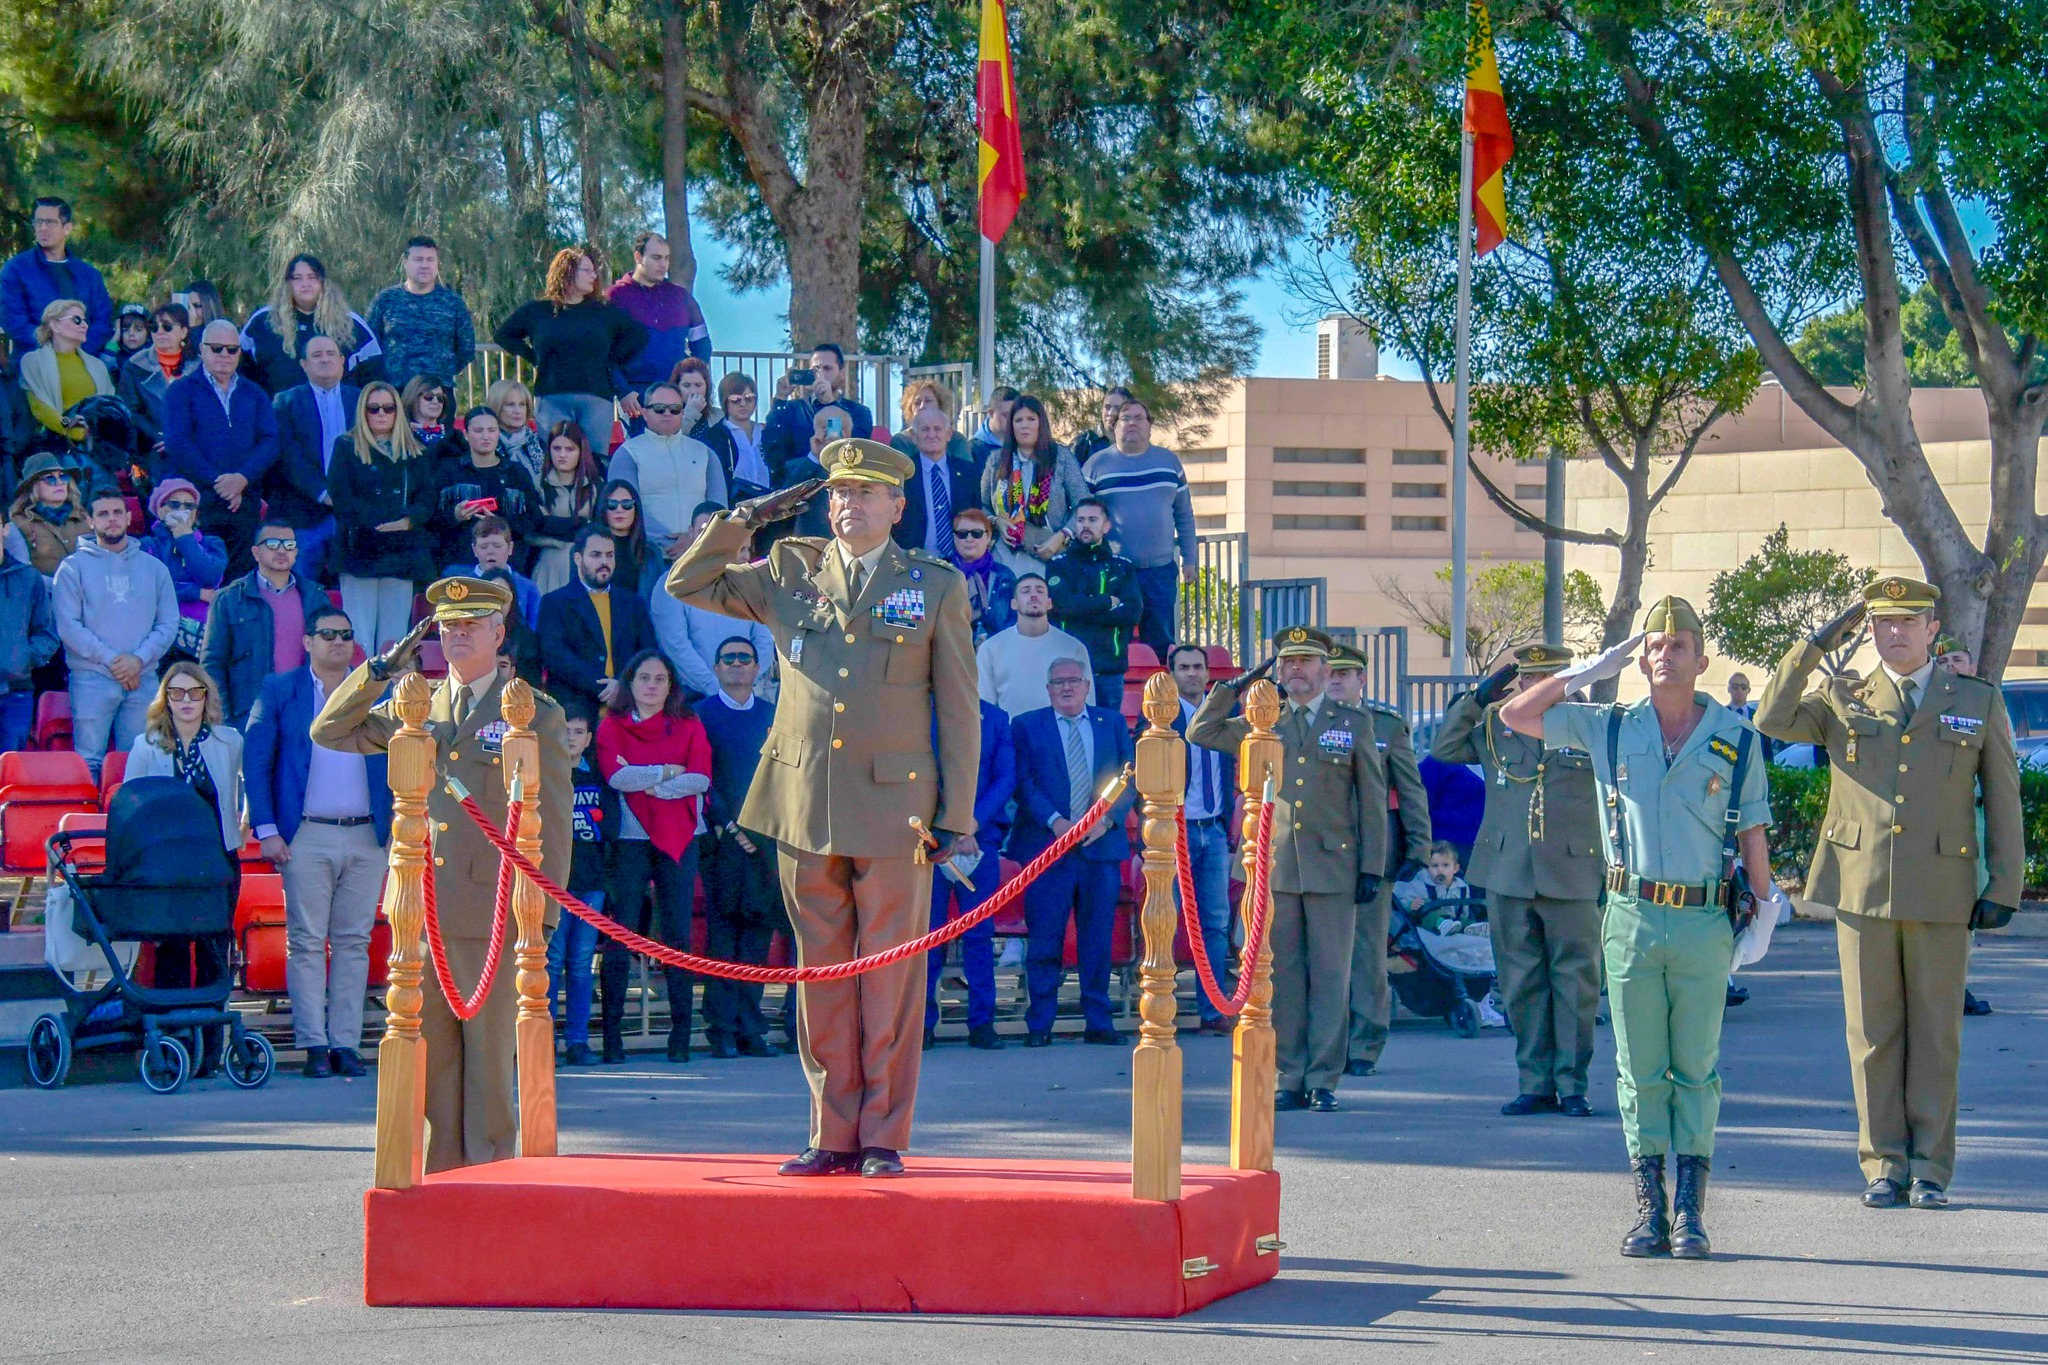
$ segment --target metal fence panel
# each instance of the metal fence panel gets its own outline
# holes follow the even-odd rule
[[[1474,687],[1483,679],[1479,675],[1407,675],[1402,679],[1406,702],[1403,709],[1419,735],[1427,728],[1432,734],[1448,705],[1457,695]]]
[[[1299,578],[1295,579],[1249,580],[1243,584],[1243,609],[1241,613],[1240,658],[1248,667],[1254,659],[1263,659],[1270,650],[1271,638],[1279,631],[1298,624],[1322,628],[1327,619],[1327,580],[1323,578]]]
[[[1206,646],[1221,646],[1232,651],[1239,665],[1248,665],[1249,659],[1241,649],[1241,613],[1248,538],[1244,533],[1206,534],[1197,537],[1197,573],[1194,583],[1182,583],[1179,604],[1179,640]]]

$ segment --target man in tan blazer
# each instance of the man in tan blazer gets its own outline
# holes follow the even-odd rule
[[[458,989],[473,992],[482,973],[491,933],[500,857],[445,787],[446,777],[459,779],[499,828],[506,826],[507,776],[501,759],[505,732],[497,658],[513,599],[509,587],[487,580],[458,577],[437,581],[426,592],[434,614],[383,654],[356,668],[328,699],[311,726],[312,742],[339,752],[383,753],[401,725],[392,701],[382,700],[389,679],[409,670],[426,629],[437,624],[450,674],[434,688],[427,728],[436,741],[437,780],[428,797],[437,908],[444,948]],[[431,970],[425,973],[421,1026],[426,1049],[427,1172],[511,1158],[516,1154],[515,1056],[517,995],[508,941],[493,987],[476,1017],[458,1021]],[[542,868],[559,883],[566,878],[571,844],[572,765],[565,742],[563,712],[551,698],[537,693],[533,727],[540,743]],[[545,922],[552,928],[560,911],[550,899]]]
[[[684,602],[770,627],[780,657],[781,689],[776,716],[739,823],[776,841],[781,881],[804,965],[830,964],[868,955],[920,936],[928,927],[931,872],[912,860],[918,840],[908,821],[920,817],[939,838],[933,861],[972,851],[981,727],[966,580],[946,562],[896,546],[889,535],[905,504],[903,485],[915,468],[906,456],[877,442],[847,438],[820,452],[827,478],[751,501],[713,519],[671,569],[666,590]],[[802,985],[799,1049],[813,1098],[810,1145],[780,1169],[787,1175],[902,1174],[921,1055],[925,963],[911,959],[853,979]],[[732,556],[760,525],[791,515],[822,488],[829,489],[832,539],[783,537],[763,560],[733,565]]]
[[[1808,875],[1806,897],[1835,910],[1852,1077],[1859,1118],[1859,1152],[1868,1207],[1943,1208],[1954,1168],[1962,1010],[1971,929],[2003,926],[2019,903],[2025,866],[2017,765],[2008,717],[1998,687],[1942,668],[1929,655],[1939,631],[1938,588],[1896,575],[1871,583],[1860,602],[1788,652],[1759,702],[1755,727],[1777,740],[1825,745],[1832,770],[1829,803]],[[1881,664],[1867,680],[1843,675],[1807,690],[1807,679],[1824,655],[1848,639],[1867,616]]]

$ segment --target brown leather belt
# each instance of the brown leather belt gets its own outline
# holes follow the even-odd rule
[[[1677,908],[1713,905],[1720,903],[1723,883],[1718,880],[1708,885],[1667,883],[1635,877],[1624,869],[1609,867],[1606,876],[1606,888],[1611,892],[1627,895],[1661,906]]]

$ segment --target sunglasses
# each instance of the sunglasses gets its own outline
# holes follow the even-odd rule
[[[637,502],[630,500],[613,499],[604,501],[603,506],[605,510],[636,510]]]
[[[86,321],[85,317],[82,315],[70,315],[61,317],[56,321],[70,325],[84,325]]]
[[[668,415],[680,415],[684,410],[684,406],[677,404],[660,404],[650,403],[643,405],[643,411],[653,414]]]
[[[267,550],[278,551],[290,551],[296,549],[296,540],[291,538],[267,537],[254,542],[256,546]]]
[[[176,702],[204,701],[209,691],[204,685],[191,687],[166,687],[165,694],[168,700]]]
[[[425,406],[431,404],[437,406],[443,405],[446,400],[443,394],[432,392],[427,392],[419,395],[415,400],[416,406]]]
[[[754,656],[750,654],[725,653],[717,656],[717,662],[722,665],[733,666],[756,663]]]
[[[180,330],[179,324],[168,320],[160,320],[150,325],[153,333],[168,333]]]
[[[310,633],[320,639],[329,642],[352,642],[355,638],[355,633],[352,629],[344,628],[320,628]]]
[[[232,354],[239,354],[242,349],[239,344],[231,343],[204,343],[205,349],[213,353],[225,355]]]
[[[396,403],[373,403],[365,404],[365,411],[370,414],[395,414],[398,410]]]
[[[987,539],[988,532],[984,529],[975,526],[974,528],[955,528],[954,533],[956,540],[969,539]]]
[[[162,505],[165,511],[197,511],[199,504],[194,501],[179,499],[168,499]]]
[[[67,484],[70,480],[69,475],[58,472],[50,472],[39,476],[38,482],[50,484]]]

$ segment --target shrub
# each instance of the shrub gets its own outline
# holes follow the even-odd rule
[[[1778,875],[1798,883],[1803,878],[1813,853],[1818,829],[1826,814],[1831,768],[1801,769],[1772,767],[1769,771],[1771,803],[1774,821],[1771,831],[1772,862]],[[2022,766],[2020,773],[2023,825],[2027,853],[2025,883],[2029,892],[2048,887],[2048,772]]]

